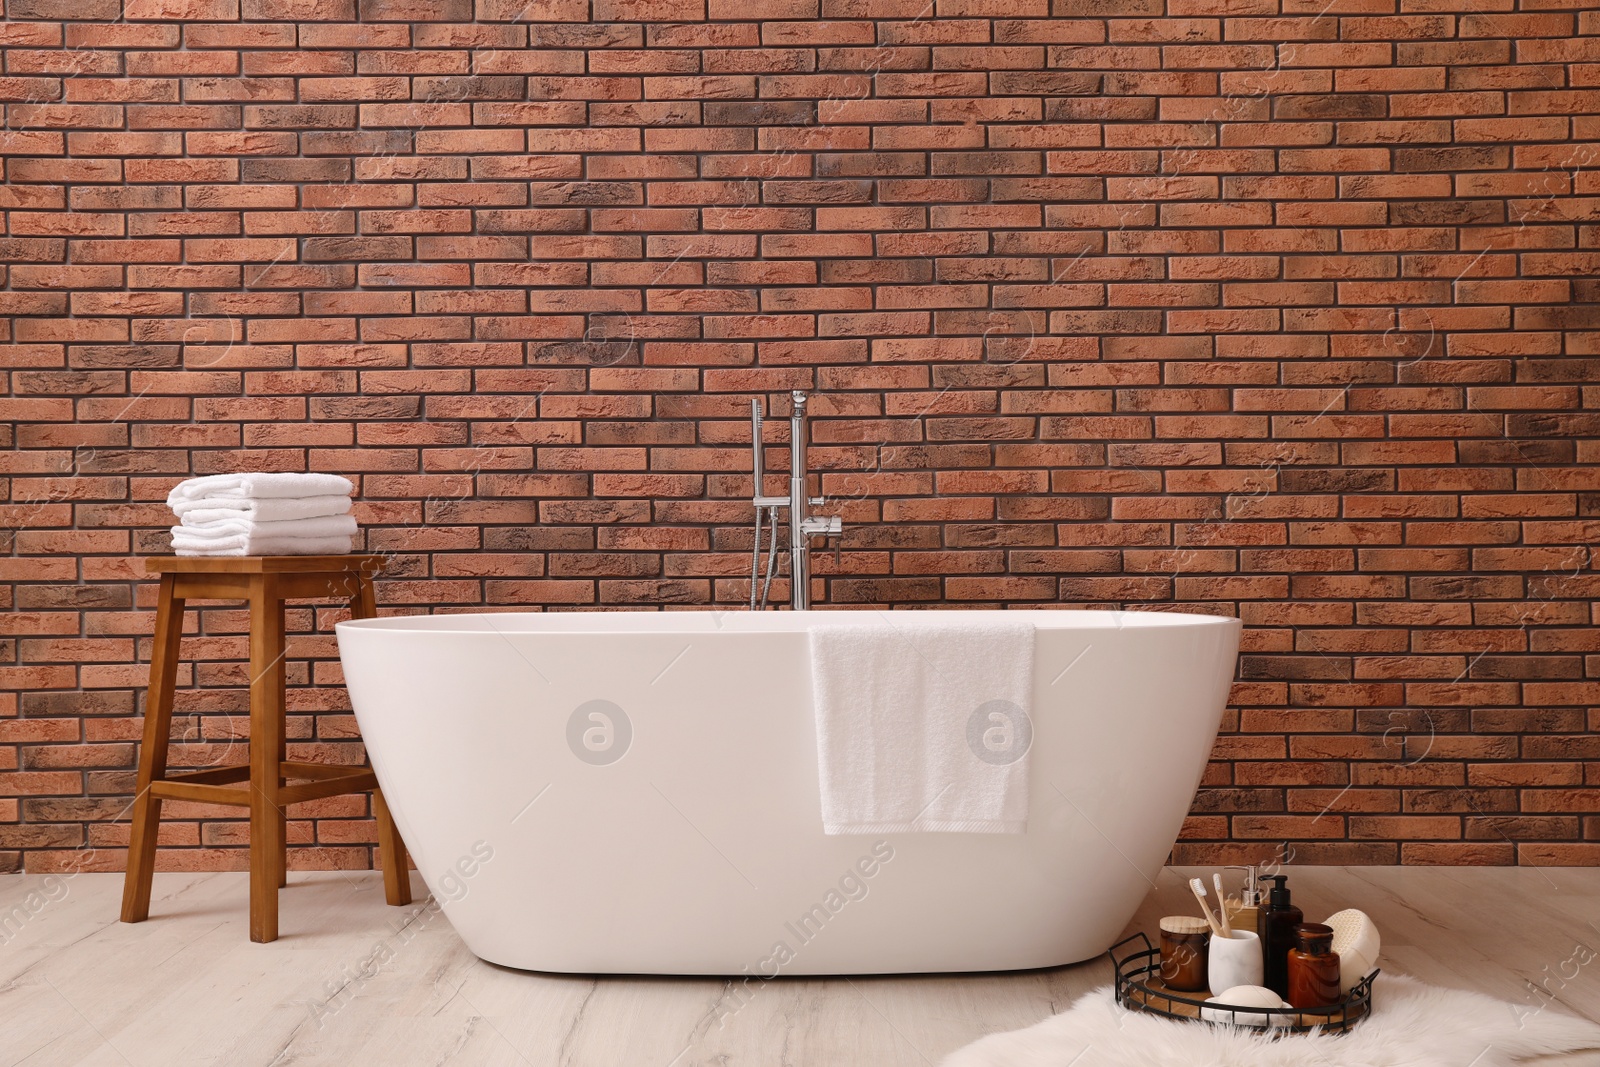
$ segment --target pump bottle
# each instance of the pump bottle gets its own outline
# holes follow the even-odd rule
[[[1295,927],[1304,921],[1302,910],[1292,904],[1286,875],[1273,875],[1269,880],[1273,883],[1266,903],[1259,910],[1257,932],[1263,955],[1263,985],[1287,1000],[1288,988],[1288,954],[1295,946]]]

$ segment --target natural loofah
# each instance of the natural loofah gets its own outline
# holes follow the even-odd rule
[[[1376,926],[1366,914],[1356,909],[1347,909],[1328,917],[1323,923],[1334,930],[1331,950],[1340,956],[1340,979],[1341,991],[1346,994],[1376,967],[1381,947],[1380,936]]]

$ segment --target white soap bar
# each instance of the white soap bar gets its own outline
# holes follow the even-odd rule
[[[1290,1005],[1267,987],[1246,985],[1233,987],[1205,1002],[1241,1008],[1276,1009],[1290,1009]],[[1224,1010],[1201,1008],[1201,1015],[1205,1021],[1217,1023],[1256,1026],[1289,1024],[1291,1016],[1264,1016],[1253,1013],[1239,1014]]]

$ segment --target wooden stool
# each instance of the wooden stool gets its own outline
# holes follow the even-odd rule
[[[405,850],[371,769],[286,761],[284,600],[302,598],[338,598],[347,601],[354,619],[376,615],[372,578],[383,569],[383,557],[375,555],[328,556],[164,557],[147,560],[147,570],[161,577],[121,920],[132,923],[148,919],[161,801],[168,798],[246,807],[250,810],[250,937],[253,942],[272,942],[278,937],[277,889],[286,884],[286,805],[370,790],[377,822],[387,903],[399,906],[411,902]],[[250,763],[167,775],[167,754],[185,602],[189,599],[235,599],[248,601],[250,614]]]

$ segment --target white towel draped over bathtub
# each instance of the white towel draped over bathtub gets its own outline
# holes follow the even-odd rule
[[[817,621],[809,632],[824,832],[829,835],[904,832],[1021,833],[1027,821],[1034,626],[1029,622],[896,622],[879,612],[870,623]]]

